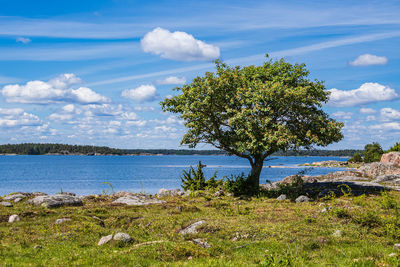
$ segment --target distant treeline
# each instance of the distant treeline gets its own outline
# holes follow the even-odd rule
[[[108,154],[121,155],[125,153],[123,150],[111,148],[103,146],[102,147],[96,146],[82,146],[78,145],[56,144],[48,144],[26,143],[21,144],[10,144],[0,145],[0,154],[8,154],[31,155],[58,154],[66,154],[64,155],[73,154],[81,154],[85,155],[104,154]]]
[[[166,155],[227,155],[226,151],[218,150],[204,150],[174,149],[118,149],[101,146],[86,146],[62,144],[50,144],[28,143],[21,144],[10,144],[0,145],[0,154],[38,155],[51,154],[61,154],[65,155],[72,154],[93,155],[97,154],[104,155],[108,154],[117,155],[125,155],[130,154],[139,155],[148,154],[155,155],[159,154]],[[359,150],[299,150],[297,151],[290,151],[273,153],[273,156],[344,156],[349,157],[356,153],[362,152]]]

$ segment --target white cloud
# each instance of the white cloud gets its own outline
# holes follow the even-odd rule
[[[376,120],[376,117],[373,115],[369,115],[368,117],[367,115],[366,121],[372,121]]]
[[[137,121],[126,121],[126,126],[135,126],[142,127],[146,125],[147,123],[147,122],[143,120],[139,120]]]
[[[9,127],[30,126],[37,126],[42,124],[42,123],[38,116],[22,111],[21,113],[19,109],[10,109],[8,110],[2,109],[0,110],[4,113],[0,113],[4,115],[3,117],[0,117],[0,127]]]
[[[133,121],[131,120],[136,120],[138,119],[138,115],[136,113],[132,112],[125,112],[123,113],[122,113],[120,117],[124,120]]]
[[[146,34],[141,41],[141,45],[144,52],[148,52],[159,55],[163,58],[186,61],[201,60],[205,60],[207,61],[217,59],[220,55],[220,51],[218,47],[213,45],[207,44],[204,42],[196,39],[191,35],[184,32],[176,31],[172,33],[165,29],[158,27]]]
[[[0,115],[18,115],[23,113],[24,111],[23,109],[19,108],[14,108],[8,109],[0,108]]]
[[[329,102],[330,105],[337,106],[351,106],[369,103],[372,102],[392,100],[398,97],[398,95],[395,90],[389,87],[382,85],[378,83],[365,83],[359,87],[361,88],[347,91],[339,90],[335,88],[328,90],[331,92]]]
[[[75,102],[84,104],[109,102],[109,99],[96,93],[89,88],[85,87],[81,87],[75,90],[71,86],[82,82],[82,80],[73,74],[63,74],[46,82],[37,80],[28,82],[24,85],[13,84],[4,86],[2,90],[0,91],[5,98],[7,102],[18,103],[23,103],[46,104],[57,102]]]
[[[74,117],[72,116],[74,115],[70,114],[55,113],[51,114],[48,118],[51,120],[56,121],[61,121],[70,120]]]
[[[186,79],[187,78],[183,77],[170,76],[166,78],[161,80],[157,80],[156,83],[160,85],[166,85],[173,84],[182,85],[186,83]]]
[[[400,130],[400,123],[396,122],[389,122],[387,123],[386,123],[375,125],[370,126],[371,129],[386,130]]]
[[[16,40],[16,42],[21,42],[19,43],[27,44],[31,42],[31,39],[22,37],[18,37]]]
[[[378,56],[370,54],[364,54],[359,56],[353,61],[352,61],[348,63],[352,66],[361,66],[380,65],[384,65],[388,63],[388,59],[386,57],[382,56]]]
[[[332,114],[332,115],[339,118],[346,119],[351,119],[351,115],[354,113],[349,112],[339,111]]]
[[[85,113],[86,116],[117,116],[123,113],[123,106],[121,105],[114,106],[109,104],[100,104],[102,105],[96,104],[91,104],[84,107],[87,111]]]
[[[121,95],[122,97],[131,99],[138,102],[142,102],[153,101],[157,99],[158,97],[155,86],[151,85],[142,85],[134,89],[129,89],[122,91]]]
[[[400,111],[390,108],[382,108],[380,111],[381,116],[385,119],[394,120],[399,120],[400,118]]]
[[[376,113],[376,110],[375,110],[371,108],[361,108],[359,112],[363,114],[372,114]]]

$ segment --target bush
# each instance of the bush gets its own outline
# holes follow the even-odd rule
[[[364,162],[367,163],[380,161],[381,157],[384,152],[379,143],[375,142],[371,144],[367,144],[365,147],[364,158]]]
[[[196,171],[192,166],[191,166],[188,171],[183,170],[183,177],[181,177],[182,184],[182,188],[185,190],[195,191],[200,190],[210,189],[214,189],[222,186],[223,182],[223,180],[216,180],[217,170],[214,174],[210,179],[206,181],[203,170],[202,170],[204,166],[199,160],[198,166]]]
[[[363,159],[361,153],[356,153],[347,161],[350,162],[354,163],[363,162]]]
[[[396,142],[394,146],[390,148],[387,152],[400,152],[400,143],[398,142]]]
[[[247,195],[255,195],[259,193],[259,187],[255,187],[251,176],[245,176],[243,172],[242,174],[237,176],[231,175],[231,177],[230,178],[226,177],[225,187],[226,191],[227,191],[234,194],[234,196]]]

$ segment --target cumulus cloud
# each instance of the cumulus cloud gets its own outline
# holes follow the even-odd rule
[[[384,130],[400,130],[400,123],[398,122],[390,122],[386,123],[380,124],[370,126],[371,129]]]
[[[48,118],[51,120],[56,121],[61,121],[70,120],[74,117],[72,116],[74,115],[70,114],[55,113],[51,114]]]
[[[332,114],[332,115],[339,118],[346,119],[351,119],[352,113],[350,112],[339,111]]]
[[[10,127],[29,126],[35,126],[42,125],[42,123],[38,116],[25,112],[21,109],[2,109],[4,108],[0,109],[0,115],[4,115],[0,117],[0,127]]]
[[[380,111],[381,116],[386,120],[399,120],[400,118],[400,111],[390,108],[382,108]]]
[[[345,91],[334,88],[329,90],[331,92],[329,100],[330,105],[343,107],[344,106],[351,106],[369,103],[372,102],[392,100],[398,97],[398,95],[395,90],[389,87],[382,85],[378,83],[365,83],[359,87],[361,88]]]
[[[28,82],[24,85],[14,84],[4,86],[0,92],[5,98],[7,102],[18,103],[47,104],[57,102],[74,102],[83,104],[94,103],[102,103],[111,101],[107,98],[100,95],[89,88],[85,87],[80,87],[76,90],[71,87],[82,82],[82,80],[73,74],[63,74],[46,82],[37,80]]]
[[[160,85],[168,85],[173,84],[182,85],[186,83],[186,79],[187,78],[183,77],[170,76],[166,78],[161,80],[157,80],[156,83]]]
[[[378,56],[370,54],[364,54],[359,56],[353,61],[352,61],[348,63],[352,66],[361,66],[380,65],[384,65],[388,63],[388,59],[386,57],[382,56]]]
[[[131,99],[138,102],[144,102],[153,101],[159,98],[157,94],[155,86],[151,85],[142,85],[134,89],[129,89],[122,91],[121,96],[125,98]]]
[[[359,112],[363,114],[372,114],[376,113],[376,110],[371,108],[361,108]]]
[[[220,56],[220,51],[218,46],[211,45],[196,39],[191,35],[185,32],[175,31],[173,33],[163,28],[157,27],[152,31],[147,33],[141,40],[141,46],[144,52],[160,55],[163,58],[175,60],[186,61],[201,60],[208,61],[216,59]]]
[[[31,39],[23,37],[18,37],[16,40],[16,42],[23,43],[23,44],[27,44],[31,42]]]

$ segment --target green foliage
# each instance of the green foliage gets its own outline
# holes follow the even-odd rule
[[[225,187],[226,191],[232,193],[236,196],[245,195],[254,195],[258,194],[259,190],[259,187],[254,186],[252,179],[250,176],[246,176],[243,172],[242,174],[237,176],[231,175],[231,177],[226,177]]]
[[[309,148],[313,145],[325,146],[333,142],[340,141],[343,137],[340,131],[344,125],[332,119],[322,110],[322,104],[328,101],[329,95],[322,82],[308,79],[309,72],[302,63],[293,65],[282,59],[278,61],[267,60],[262,66],[231,67],[218,60],[216,62],[216,73],[207,72],[203,77],[195,77],[191,83],[175,89],[181,93],[169,99],[165,99],[161,104],[164,111],[180,114],[188,130],[180,143],[194,147],[200,143],[207,143],[227,152],[249,160],[252,168],[251,173],[251,178],[254,185],[258,186],[264,159],[276,152],[301,147]]]
[[[361,153],[357,153],[359,152],[355,153],[349,160],[348,158],[348,162],[358,163],[359,162],[363,162],[363,159]]]
[[[108,182],[104,182],[101,184],[108,185],[109,187],[109,189],[105,190],[106,189],[102,189],[102,195],[106,195],[109,194],[114,193],[114,188],[112,184],[113,183]]]
[[[206,181],[203,170],[204,165],[199,161],[198,165],[196,170],[191,166],[188,171],[184,170],[183,171],[183,175],[181,178],[182,184],[182,188],[185,190],[195,191],[200,190],[210,189],[214,189],[222,185],[223,181],[223,180],[215,180],[217,173],[216,171],[213,176],[208,180]]]
[[[395,151],[400,152],[400,143],[398,142],[396,142],[395,145],[390,148],[387,152],[397,152]]]
[[[283,194],[287,196],[287,198],[293,201],[299,196],[305,194],[303,188],[304,180],[303,182],[302,176],[303,175],[299,174],[294,177],[294,178],[291,183],[281,184],[279,184],[277,188],[263,192],[263,194],[269,197],[275,198]]]
[[[380,161],[381,157],[384,152],[379,143],[375,142],[371,144],[367,144],[365,147],[364,158],[364,162],[367,163]]]

